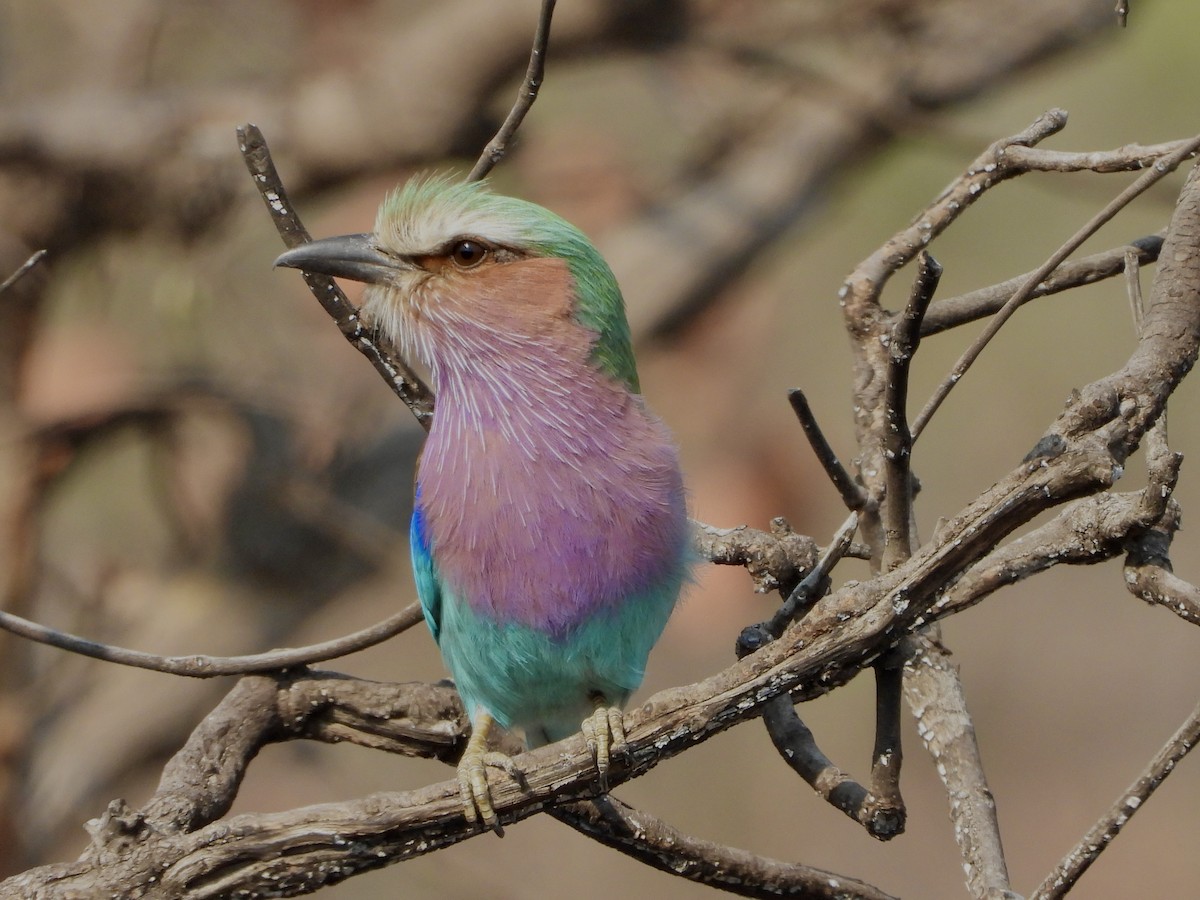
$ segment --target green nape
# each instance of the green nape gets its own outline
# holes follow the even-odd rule
[[[551,216],[569,231],[552,242],[539,245],[549,255],[565,259],[576,283],[576,313],[581,324],[597,333],[597,338],[593,350],[593,357],[598,367],[626,385],[634,393],[641,392],[623,298],[615,277],[607,263],[596,249],[580,231],[554,214],[537,206],[545,216]]]
[[[615,276],[599,252],[579,229],[553,212],[529,201],[493,193],[486,182],[455,182],[441,176],[413,178],[390,195],[380,209],[379,221],[409,218],[436,206],[451,220],[478,224],[478,237],[493,237],[502,243],[543,256],[561,258],[566,262],[576,284],[576,316],[580,323],[597,334],[592,355],[597,366],[636,393],[641,392],[623,299]]]

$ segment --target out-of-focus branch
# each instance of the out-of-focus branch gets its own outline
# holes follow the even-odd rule
[[[618,274],[632,273],[645,288],[629,311],[635,335],[667,335],[681,328],[763,249],[773,246],[806,211],[847,157],[875,150],[897,121],[959,101],[993,86],[998,75],[1043,58],[1057,46],[1108,26],[1108,17],[1090,0],[1058,0],[1052,3],[993,3],[951,15],[939,4],[908,3],[904,29],[889,28],[890,15],[864,16],[855,4],[838,5],[845,17],[815,17],[802,6],[788,34],[774,18],[763,32],[740,40],[760,50],[780,35],[794,39],[799,35],[821,45],[809,55],[784,44],[790,59],[826,56],[832,35],[860,46],[854,60],[856,90],[848,90],[842,65],[828,75],[806,76],[798,89],[794,72],[782,71],[791,87],[757,119],[745,122],[745,95],[736,96],[730,115],[715,129],[724,135],[736,134],[713,159],[680,175],[682,196],[648,210],[637,220],[602,240],[601,249]],[[729,21],[719,20],[700,33],[711,44],[729,44]]]
[[[192,234],[217,226],[242,195],[236,174],[228,168],[222,137],[232,117],[258,110],[262,125],[287,152],[291,186],[295,192],[413,164],[430,164],[453,153],[476,153],[498,88],[523,69],[529,53],[528,0],[492,0],[484,19],[475,0],[442,0],[436,6],[414,11],[400,24],[383,29],[364,27],[347,60],[345,50],[299,50],[286,74],[226,81],[232,87],[180,84],[159,93],[107,88],[103,80],[62,91],[49,90],[6,103],[0,122],[0,164],[34,182],[42,206],[33,218],[11,204],[2,210],[8,225],[27,241],[52,242],[57,250],[92,236],[98,222],[111,229],[153,228]],[[670,18],[672,9],[615,6],[602,0],[577,0],[558,11],[555,21],[555,53],[564,57],[614,44],[618,34]],[[311,43],[329,42],[316,22],[303,22],[304,7],[295,7],[295,30],[312,29]]]
[[[33,622],[0,610],[0,629],[30,640],[84,656],[133,667],[186,677],[205,678],[282,670],[341,657],[381,643],[420,622],[422,618],[421,606],[415,602],[397,613],[372,626],[332,640],[299,648],[275,650],[242,656],[224,657],[195,654],[184,656],[164,656],[98,642]]]
[[[19,267],[0,284],[0,294],[2,294],[14,285],[45,257],[48,251],[44,249],[35,252]]]

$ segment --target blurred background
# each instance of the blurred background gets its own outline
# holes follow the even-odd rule
[[[382,194],[417,170],[466,171],[509,107],[527,59],[536,0],[3,0],[0,4],[0,279],[43,246],[48,260],[0,299],[0,566],[5,608],[97,639],[161,653],[236,654],[330,638],[373,623],[414,599],[406,543],[412,467],[423,433],[316,305],[296,273],[269,268],[282,245],[236,151],[235,126],[260,124],[307,226],[317,236],[369,229]],[[838,453],[853,458],[849,362],[836,292],[848,271],[918,212],[990,142],[1019,131],[1053,105],[1070,110],[1070,127],[1047,146],[1084,151],[1195,134],[1200,5],[1186,0],[1134,0],[1128,29],[1118,28],[1110,0],[660,0],[561,0],[555,20],[546,84],[494,184],[557,210],[592,235],[619,275],[637,334],[644,393],[679,437],[695,517],[715,525],[764,525],[777,514],[824,544],[845,513],[812,457],[785,400],[787,388],[802,387]],[[1138,773],[1196,703],[1200,656],[1193,627],[1128,595],[1118,561],[1089,569],[1057,570],[997,594],[944,627],[967,688],[1017,890],[1027,894]],[[198,682],[88,661],[0,635],[0,876],[80,853],[84,823],[118,795],[137,805],[151,794],[163,762],[232,682]],[[690,834],[865,879],[903,897],[963,897],[961,867],[939,781],[911,726],[906,733],[908,833],[884,846],[823,803],[778,759],[760,724],[751,721],[667,763],[617,793]],[[923,536],[1019,462],[1075,388],[1120,366],[1135,340],[1120,279],[1031,304],[1014,318],[934,419],[914,454]],[[655,872],[543,818],[327,890],[327,897],[701,896],[707,889]],[[1035,175],[996,188],[934,244],[945,298],[1035,268],[1133,176]],[[1084,878],[1076,896],[1094,898],[1194,896],[1200,764],[1188,759]],[[295,743],[268,748],[251,769],[236,811],[274,810],[444,781],[448,768],[352,748]],[[653,657],[642,695],[704,677],[732,663],[735,635],[773,608],[741,570],[704,568]],[[868,769],[873,727],[873,686],[863,678],[801,710],[828,754],[854,774]],[[422,627],[333,667],[382,680],[434,680],[444,675],[433,641]],[[1080,252],[1111,248],[1165,227],[1183,176],[1179,173],[1142,198]],[[912,399],[919,406],[978,328],[970,326],[926,340],[913,369]],[[1171,446],[1192,457],[1200,446],[1197,384],[1186,382],[1171,403]],[[1194,534],[1175,540],[1176,572],[1200,581]],[[1200,481],[1186,461],[1179,496],[1186,516],[1200,504]],[[1128,490],[1143,483],[1138,458],[1127,467]],[[837,577],[864,577],[865,564],[848,561]]]

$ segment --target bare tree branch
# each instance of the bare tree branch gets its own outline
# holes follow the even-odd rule
[[[794,533],[785,519],[777,518],[770,523],[770,533],[743,526],[725,529],[692,520],[693,542],[701,559],[719,565],[745,566],[754,583],[756,592],[763,593],[781,589],[790,589],[817,563],[818,551],[816,543],[812,538]]]
[[[774,860],[684,834],[652,816],[628,806],[611,795],[548,809],[550,815],[597,840],[657,869],[741,896],[755,898],[800,897],[815,900],[888,900],[891,896],[866,883],[808,866]]]
[[[1159,526],[1151,529],[1128,544],[1129,551],[1124,568],[1125,584],[1132,594],[1153,605],[1161,605],[1186,621],[1200,625],[1200,588],[1174,575],[1167,554],[1174,528]]]

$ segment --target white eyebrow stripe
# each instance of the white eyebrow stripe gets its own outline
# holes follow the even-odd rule
[[[424,208],[420,216],[406,215],[377,222],[377,234],[381,244],[387,250],[406,256],[435,255],[442,252],[457,239],[473,237],[483,242],[500,247],[523,247],[529,243],[528,229],[510,217],[503,218],[488,210],[472,209],[464,204],[435,202]]]

